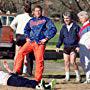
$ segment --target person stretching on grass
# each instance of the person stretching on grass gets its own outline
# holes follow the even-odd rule
[[[1,65],[0,68],[0,84],[2,85],[6,85],[20,87],[25,87],[32,88],[41,89],[39,90],[45,89],[52,90],[53,86],[57,83],[56,82],[54,78],[49,84],[45,85],[45,81],[44,80],[40,80],[42,81],[38,84],[39,83],[35,80],[30,80],[21,76],[17,76],[19,75],[13,73],[13,72],[9,67],[7,61],[5,61],[3,62],[4,68],[9,72],[7,73],[2,70]]]

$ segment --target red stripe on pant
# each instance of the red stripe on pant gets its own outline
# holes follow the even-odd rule
[[[29,43],[31,42],[26,42],[23,47],[21,47],[20,51],[19,49],[18,55],[17,55],[15,60],[14,63],[14,71],[20,73],[21,68],[22,66],[23,60],[25,55],[33,50],[34,52],[35,57],[36,61],[36,65],[35,76],[35,80],[39,82],[42,78],[42,75],[44,67],[44,55],[45,49],[45,45],[38,44],[35,42]]]

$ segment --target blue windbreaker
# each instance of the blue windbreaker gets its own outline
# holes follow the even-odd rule
[[[39,41],[45,38],[52,39],[50,38],[54,37],[57,31],[55,26],[53,22],[48,18],[44,16],[42,16],[39,18],[34,17],[31,19],[30,20],[26,25],[24,29],[24,33],[26,37],[30,38],[31,41],[36,41],[37,43],[41,42]]]
[[[78,36],[80,28],[79,25],[77,25],[74,21],[73,24],[71,28],[70,27],[70,31],[69,32],[66,26],[66,24],[63,25],[61,29],[59,38],[58,42],[56,46],[57,48],[61,48],[59,47],[63,44],[61,43],[64,43],[64,47],[76,46],[80,46],[78,44],[79,39]]]

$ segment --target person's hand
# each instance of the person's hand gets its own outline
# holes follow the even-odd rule
[[[28,38],[26,38],[26,42],[30,42],[30,39]]]
[[[49,39],[46,38],[39,41],[41,42],[38,44],[45,44],[45,42]]]
[[[56,52],[59,52],[59,48],[56,48]]]
[[[80,48],[78,47],[77,46],[75,50],[78,52],[79,52]]]

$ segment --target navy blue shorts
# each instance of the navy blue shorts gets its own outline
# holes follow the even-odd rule
[[[30,80],[21,76],[19,76],[15,74],[11,74],[11,77],[8,79],[7,84],[7,85],[11,86],[22,87],[26,87],[35,88],[38,83],[38,82],[34,80]]]

